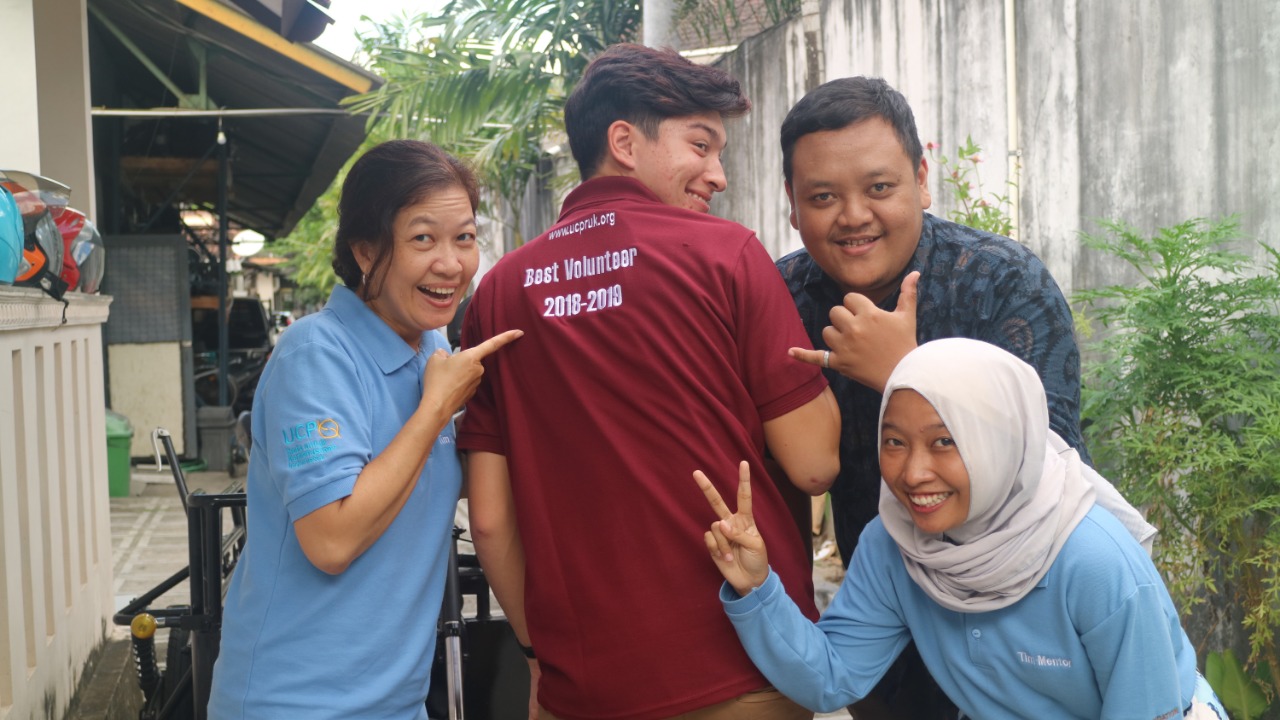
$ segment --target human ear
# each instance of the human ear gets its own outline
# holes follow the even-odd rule
[[[635,126],[624,120],[617,120],[610,125],[606,132],[607,150],[612,161],[625,170],[633,171],[637,168],[636,147],[636,134],[640,131]]]
[[[352,249],[353,255],[363,275],[367,275],[370,271],[374,263],[373,250],[371,243],[364,241],[357,241],[352,243]]]
[[[922,209],[928,209],[931,205],[931,195],[928,186],[927,178],[928,176],[928,169],[927,160],[921,157],[920,166],[916,174],[916,180],[920,188]]]

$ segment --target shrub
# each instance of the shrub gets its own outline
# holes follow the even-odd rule
[[[1221,221],[1191,220],[1146,237],[1119,223],[1104,222],[1105,235],[1084,237],[1087,246],[1104,252],[1136,270],[1142,281],[1136,286],[1115,285],[1076,294],[1088,318],[1104,327],[1085,355],[1101,358],[1084,364],[1082,417],[1090,447],[1102,471],[1160,530],[1154,558],[1182,612],[1198,606],[1218,622],[1238,612],[1251,647],[1246,665],[1256,673],[1259,688],[1271,699],[1280,683],[1275,630],[1280,617],[1280,373],[1280,252],[1263,244],[1269,259],[1263,267],[1226,246],[1238,238],[1238,222],[1231,218]]]

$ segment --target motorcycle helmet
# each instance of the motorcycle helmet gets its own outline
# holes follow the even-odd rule
[[[24,231],[22,219],[12,193],[6,188],[0,185],[0,285],[11,285],[15,280],[22,255],[24,240]]]
[[[68,285],[61,277],[64,249],[63,240],[54,219],[55,210],[59,215],[65,210],[70,189],[61,183],[27,173],[0,170],[0,185],[12,192],[23,219],[24,239],[22,254],[14,285],[37,287],[57,299],[61,299]]]
[[[63,244],[63,263],[60,275],[61,279],[67,283],[67,290],[74,291],[78,289],[81,274],[78,263],[72,251],[73,243],[82,231],[87,218],[78,210],[67,208],[54,220],[61,236]]]
[[[79,268],[79,292],[92,294],[99,291],[105,268],[105,247],[102,239],[93,222],[86,219],[77,237],[73,240],[69,251]]]

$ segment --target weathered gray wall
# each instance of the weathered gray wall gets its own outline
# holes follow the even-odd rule
[[[1280,245],[1280,204],[1268,202],[1280,192],[1280,2],[1261,0],[1211,3],[1200,0],[1052,0],[1010,3],[1014,44],[1007,44],[1005,0],[825,0],[807,22],[819,32],[804,33],[801,19],[754,37],[721,62],[744,82],[756,106],[750,117],[733,125],[725,162],[731,186],[714,211],[754,228],[776,255],[799,246],[798,236],[789,229],[776,132],[789,105],[815,82],[812,69],[820,80],[856,74],[883,76],[906,95],[915,110],[922,142],[935,142],[950,155],[968,134],[983,147],[982,180],[987,191],[1004,191],[1010,151],[1021,156],[1018,192],[1019,237],[1045,260],[1065,291],[1134,279],[1123,268],[1081,248],[1079,232],[1096,230],[1095,219],[1119,219],[1146,231],[1194,217],[1240,214],[1243,232],[1249,237]],[[945,216],[951,200],[933,171],[934,213]],[[1011,94],[1006,50],[1011,52],[1015,93]],[[1261,259],[1262,250],[1242,244]]]
[[[740,79],[754,106],[748,116],[726,123],[729,143],[722,157],[729,190],[712,199],[712,211],[720,216],[733,219],[754,230],[773,256],[779,257],[801,246],[799,235],[789,224],[789,205],[785,194],[778,138],[780,125],[788,110],[810,88],[820,83],[820,75],[808,58],[811,42],[806,40],[803,22],[792,22],[764,32],[746,42],[751,51],[734,53],[720,62],[720,66]]]

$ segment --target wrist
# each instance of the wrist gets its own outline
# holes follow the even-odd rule
[[[516,640],[516,645],[524,656],[529,660],[536,661],[537,657],[532,645],[525,645],[518,640]]]

